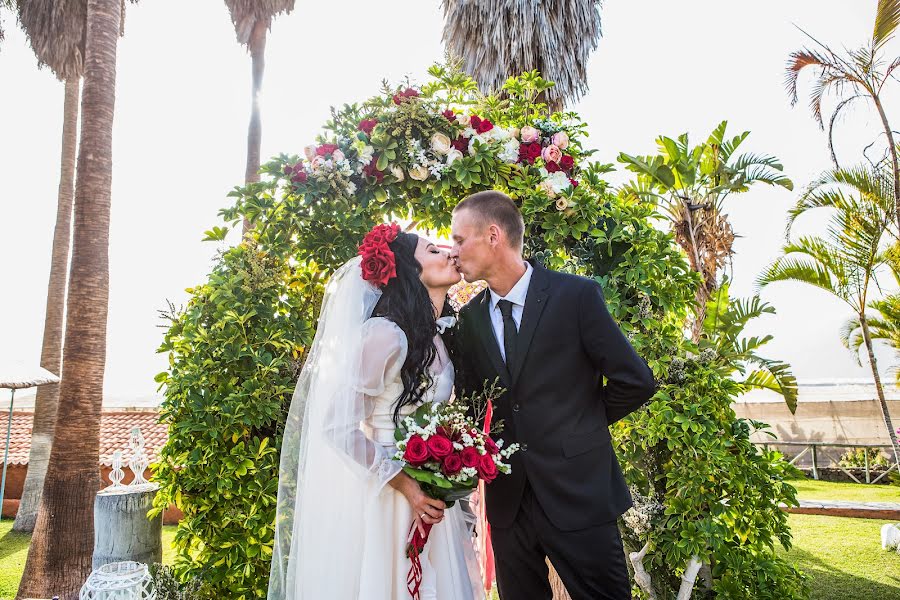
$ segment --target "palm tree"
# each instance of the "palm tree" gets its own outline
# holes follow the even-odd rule
[[[839,54],[810,36],[819,49],[803,49],[792,53],[788,61],[785,84],[793,106],[798,100],[798,78],[801,71],[810,66],[816,73],[810,97],[810,107],[820,128],[824,129],[822,101],[832,91],[839,101],[829,119],[828,132],[828,142],[835,167],[839,167],[833,144],[833,131],[837,118],[845,109],[858,100],[868,100],[873,103],[879,115],[887,141],[889,157],[892,165],[894,210],[898,227],[900,229],[900,163],[897,146],[882,103],[881,94],[884,86],[900,64],[900,56],[889,63],[882,56],[883,47],[893,36],[900,22],[900,0],[879,0],[875,20],[872,38],[865,46]]]
[[[660,151],[658,155],[638,157],[621,153],[617,159],[638,175],[637,181],[626,186],[625,190],[643,199],[660,203],[663,213],[669,219],[678,244],[685,250],[692,269],[703,277],[696,294],[695,310],[696,316],[692,328],[692,337],[695,342],[700,340],[708,302],[717,286],[718,275],[732,255],[735,235],[724,211],[724,200],[733,193],[744,193],[757,182],[793,189],[792,181],[782,174],[782,166],[775,157],[750,153],[735,155],[736,150],[750,133],[746,131],[730,140],[725,139],[726,121],[722,121],[704,143],[691,147],[686,133],[674,140],[662,135],[657,141]]]
[[[851,169],[834,169],[826,173],[805,192],[791,212],[789,225],[801,214],[813,208],[831,208],[832,214],[826,236],[804,236],[785,245],[780,256],[757,278],[760,287],[780,281],[798,281],[825,290],[848,305],[853,311],[862,333],[883,416],[896,459],[900,464],[900,450],[888,409],[873,349],[871,330],[866,310],[871,285],[875,282],[876,272],[887,259],[884,243],[889,236],[888,228],[893,221],[894,205],[887,175],[862,166]]]
[[[566,2],[549,2],[482,0],[443,0],[445,22],[443,38],[450,55],[462,60],[463,70],[477,81],[483,91],[498,91],[510,76],[537,69],[544,78],[556,83],[541,100],[547,102],[552,110],[561,110],[565,104],[576,100],[587,92],[587,58],[596,49],[601,33],[600,0],[573,0]]]
[[[727,378],[733,377],[736,372],[743,376],[738,382],[747,391],[753,389],[768,389],[782,396],[791,412],[795,413],[798,396],[798,384],[787,363],[763,357],[758,353],[759,349],[773,339],[773,335],[743,337],[743,331],[751,320],[769,314],[775,314],[775,309],[758,296],[748,298],[730,298],[730,283],[725,279],[709,302],[703,327],[703,334],[699,345],[701,349],[711,348],[715,350],[716,356],[715,363]]]
[[[77,598],[79,589],[91,570],[93,543],[93,499],[101,484],[97,464],[103,379],[105,369],[108,302],[108,250],[112,163],[112,129],[115,99],[116,61],[117,44],[121,23],[121,0],[87,0],[82,118],[74,209],[73,245],[67,306],[63,367],[57,423],[64,425],[56,428],[41,504],[17,598],[58,596],[64,600]]]
[[[247,145],[247,159],[245,173],[245,183],[254,183],[260,180],[259,174],[262,130],[259,99],[265,66],[265,53],[266,37],[273,18],[283,13],[289,13],[294,9],[295,0],[224,0],[230,12],[239,43],[246,46],[251,55],[252,71],[252,103]],[[243,226],[244,234],[251,226],[245,218]]]
[[[71,217],[73,204],[80,86],[83,67],[86,3],[82,0],[59,2],[44,0],[18,0],[19,21],[25,32],[41,66],[48,66],[58,79],[64,81],[64,111],[60,177],[45,317],[40,366],[56,374],[61,371],[63,326],[71,231]],[[34,528],[52,444],[59,396],[59,383],[39,387],[36,396],[28,468],[20,504],[13,527],[16,531],[31,532]]]

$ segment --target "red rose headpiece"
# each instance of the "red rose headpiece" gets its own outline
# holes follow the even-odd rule
[[[396,262],[395,255],[388,245],[396,239],[400,232],[400,226],[396,223],[376,225],[364,238],[358,253],[362,258],[361,267],[363,279],[378,287],[384,287],[392,278],[396,277]]]

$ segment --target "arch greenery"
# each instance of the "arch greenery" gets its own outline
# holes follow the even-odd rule
[[[262,181],[233,190],[234,205],[220,212],[226,223],[207,232],[207,240],[223,240],[230,226],[249,218],[254,228],[240,244],[222,252],[207,280],[193,289],[187,306],[168,315],[171,322],[160,351],[169,354],[169,368],[156,378],[166,393],[160,419],[169,424],[170,437],[154,469],[162,488],[156,500],[156,512],[173,502],[185,513],[176,535],[178,576],[200,578],[211,588],[232,598],[265,598],[272,543],[280,431],[298,371],[313,334],[323,285],[331,271],[355,254],[358,241],[374,223],[400,218],[432,232],[447,233],[452,207],[468,193],[495,187],[513,196],[526,220],[526,253],[554,268],[595,278],[603,285],[610,310],[657,376],[661,388],[650,404],[613,428],[619,454],[638,503],[620,524],[629,550],[645,549],[643,563],[653,583],[638,592],[644,597],[674,598],[691,557],[709,566],[706,585],[698,585],[693,597],[781,599],[806,597],[804,577],[774,554],[777,544],[790,546],[790,532],[778,502],[795,503],[795,490],[785,482],[788,467],[777,453],[762,451],[749,442],[749,434],[764,425],[736,418],[730,404],[744,389],[730,377],[736,366],[712,350],[698,351],[684,335],[698,281],[671,235],[654,227],[658,206],[626,189],[616,191],[603,179],[613,166],[592,162],[583,123],[575,113],[551,113],[535,99],[552,84],[533,72],[510,79],[497,95],[481,95],[472,80],[451,67],[435,66],[422,87],[385,85],[379,96],[334,111],[320,139],[300,155],[280,155],[262,167]]]

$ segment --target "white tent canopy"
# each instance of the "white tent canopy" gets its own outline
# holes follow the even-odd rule
[[[0,388],[23,389],[50,383],[57,383],[60,381],[59,377],[47,370],[39,366],[27,366],[23,363],[18,361],[0,363]]]

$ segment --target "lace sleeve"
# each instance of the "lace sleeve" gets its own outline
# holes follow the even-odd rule
[[[396,324],[384,318],[372,318],[364,326],[359,369],[354,387],[355,405],[351,410],[333,410],[329,415],[326,433],[335,448],[349,458],[352,466],[363,476],[374,477],[381,487],[393,478],[401,469],[400,463],[392,459],[390,450],[368,438],[362,428],[362,421],[371,416],[374,408],[374,398],[383,393],[387,385],[398,379],[407,353],[407,342],[405,334]]]

